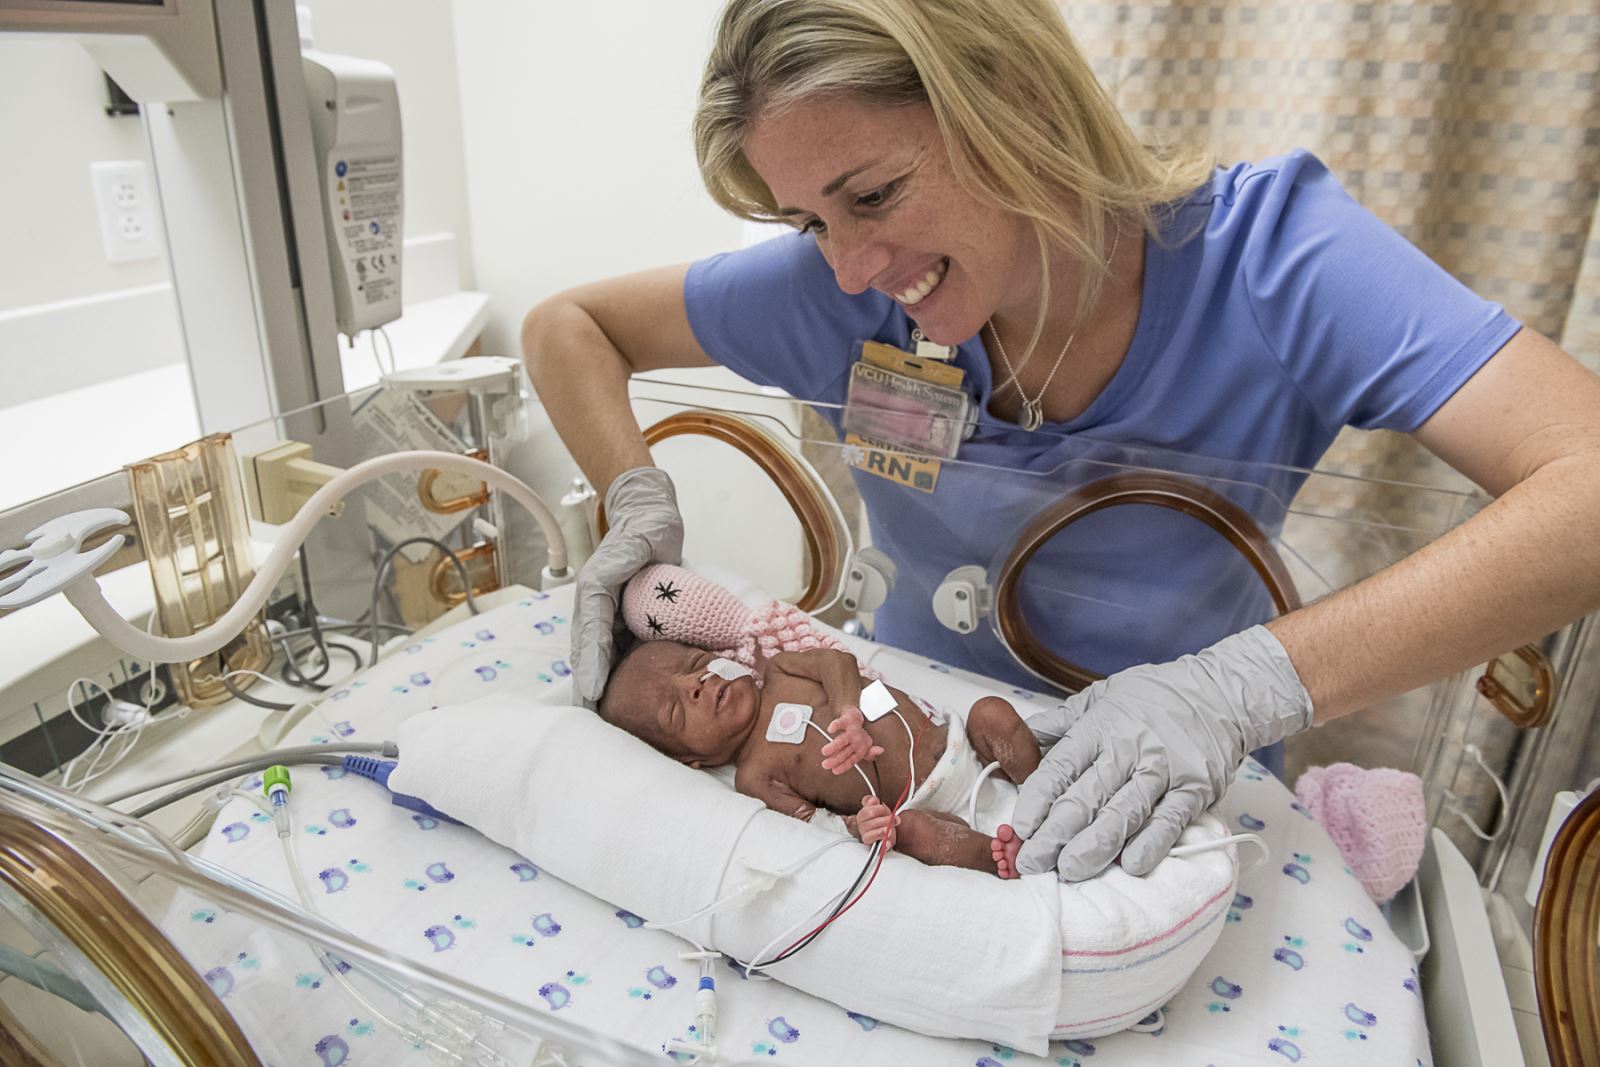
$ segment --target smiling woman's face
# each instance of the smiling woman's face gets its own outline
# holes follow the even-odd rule
[[[731,762],[749,733],[761,706],[753,678],[747,676],[728,681],[707,671],[714,654],[672,641],[647,641],[628,654],[613,672],[599,706],[602,717],[668,755],[696,767],[718,766]]]
[[[1034,316],[1039,306],[1039,260],[1033,232],[1020,218],[978,200],[956,184],[932,110],[924,104],[886,109],[845,97],[823,97],[796,104],[758,121],[744,142],[745,156],[770,189],[786,219],[814,234],[843,291],[854,294],[874,288],[894,298],[932,341],[953,345],[969,339],[996,313]]]

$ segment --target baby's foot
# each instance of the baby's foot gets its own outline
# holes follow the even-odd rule
[[[1001,824],[997,829],[996,835],[991,841],[992,855],[998,869],[999,876],[1004,879],[1012,879],[1020,877],[1017,867],[1016,858],[1023,842],[1012,827],[1007,824]]]

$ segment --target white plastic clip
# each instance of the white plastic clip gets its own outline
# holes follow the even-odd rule
[[[0,608],[15,609],[31,606],[82,579],[92,583],[93,572],[118,552],[127,539],[123,534],[114,535],[96,548],[84,551],[83,543],[102,531],[131,524],[127,514],[117,509],[99,508],[63,515],[49,520],[26,535],[30,542],[26,549],[0,551],[0,571],[8,572],[0,581]]]

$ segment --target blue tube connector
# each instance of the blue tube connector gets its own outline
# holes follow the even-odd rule
[[[343,767],[348,772],[373,781],[389,790],[393,804],[420,814],[462,826],[460,821],[442,813],[420,798],[391,790],[388,785],[389,778],[398,765],[396,761],[369,756],[352,754],[343,757]]]

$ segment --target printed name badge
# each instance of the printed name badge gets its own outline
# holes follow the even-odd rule
[[[953,458],[976,424],[972,400],[962,388],[965,372],[946,361],[954,351],[919,339],[917,356],[878,342],[862,342],[859,360],[853,365],[842,422],[845,432],[844,460],[855,468],[923,492],[935,491],[942,458]]]
[[[799,744],[804,738],[807,723],[810,719],[813,709],[807,705],[792,703],[778,703],[775,708],[766,732],[766,740],[789,744]]]
[[[846,432],[842,454],[846,463],[854,468],[922,492],[931,493],[935,491],[941,465],[939,461],[895,450],[885,443],[853,433]]]
[[[952,364],[916,357],[879,342],[863,342],[860,359],[852,366],[842,421],[845,429],[884,442],[892,447],[938,459],[954,458],[962,440],[969,435],[974,416],[972,400],[963,389],[964,371]]]

